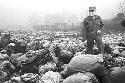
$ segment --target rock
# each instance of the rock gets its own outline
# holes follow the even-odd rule
[[[65,50],[61,50],[59,58],[59,61],[63,62],[64,64],[68,64],[72,58],[73,57],[73,53],[69,51]]]
[[[98,73],[103,74],[99,72],[103,72],[104,74],[104,70],[103,69],[104,69],[102,64],[99,63],[101,62],[102,63],[103,62],[103,58],[101,56],[97,55],[80,55],[78,56],[73,57],[67,66],[64,70],[64,74],[63,72],[64,76],[68,77],[66,76],[68,76],[78,72],[89,71],[95,69],[96,69],[96,72],[94,73]],[[97,68],[101,66],[102,66],[100,69],[102,69],[101,71]]]
[[[0,71],[0,83],[1,83],[5,82],[6,76],[7,78],[7,73],[2,71]]]
[[[9,59],[9,56],[6,54],[0,54],[0,60],[5,60]]]
[[[125,51],[123,51],[119,54],[123,57],[125,57]]]
[[[52,71],[56,70],[56,65],[57,64],[53,63],[48,62],[48,63],[44,65],[39,68],[39,74],[44,74],[49,71],[51,70]]]
[[[102,81],[104,82],[102,83],[125,83],[125,78],[124,80],[125,74],[125,66],[121,67],[115,67],[111,69],[112,71],[103,77]]]
[[[60,83],[60,82],[62,78],[60,74],[61,73],[50,71],[46,72],[42,77],[41,80],[45,83]]]
[[[91,73],[79,73],[72,75],[66,78],[63,82],[64,83],[99,83],[98,79]],[[93,80],[93,78],[94,78],[94,79]]]

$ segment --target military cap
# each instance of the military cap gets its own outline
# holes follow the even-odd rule
[[[89,11],[95,11],[96,9],[96,7],[89,7]]]

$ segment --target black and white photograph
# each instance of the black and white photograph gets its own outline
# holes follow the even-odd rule
[[[0,83],[125,83],[125,0],[0,0]]]

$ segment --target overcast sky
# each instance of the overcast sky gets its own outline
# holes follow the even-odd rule
[[[87,11],[89,6],[96,6],[97,8],[96,13],[102,17],[103,19],[107,19],[111,18],[116,15],[116,10],[118,6],[118,5],[121,0],[0,0],[0,24],[6,24],[17,23],[21,24],[22,23],[26,23],[28,21],[28,17],[36,14],[40,16],[44,16],[46,14],[51,14],[61,12],[62,12],[64,8],[66,12],[72,13],[78,15],[78,17],[83,16],[84,18],[87,14]]]

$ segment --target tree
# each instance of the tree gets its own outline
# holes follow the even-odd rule
[[[123,27],[125,27],[125,4],[124,0],[120,2],[119,7],[119,13],[116,15],[121,17],[121,22],[120,22]]]
[[[124,18],[121,22],[121,24],[124,28],[125,26],[125,20]]]
[[[124,0],[120,2],[119,6],[118,10],[119,8],[119,13],[124,13],[125,15],[125,2],[123,2]]]

